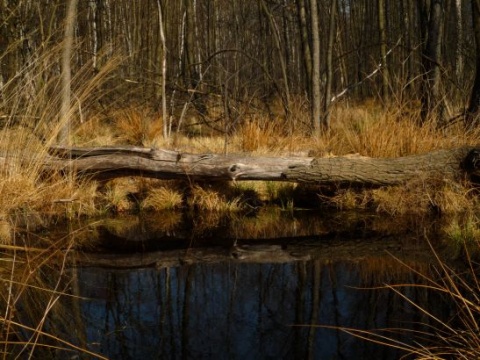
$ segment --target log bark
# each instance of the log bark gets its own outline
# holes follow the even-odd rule
[[[452,179],[458,180],[475,174],[476,152],[473,148],[466,147],[450,150],[441,150],[420,155],[386,159],[371,158],[358,156],[351,156],[314,159],[309,167],[293,167],[285,173],[286,179],[298,182],[321,183],[333,183],[339,185],[366,185],[375,187],[401,184],[413,179],[422,178]]]
[[[196,154],[183,153],[178,151],[132,147],[67,148],[63,147],[51,147],[51,156],[46,159],[44,165],[45,169],[65,171],[73,169],[79,174],[97,179],[108,179],[124,176],[139,176],[163,179],[175,179],[208,181],[243,180],[282,181],[344,186],[369,186],[373,187],[397,185],[416,178],[430,178],[460,180],[480,174],[480,150],[467,146],[449,150],[440,150],[419,155],[395,158],[372,158],[355,155],[336,157],[273,157],[240,155]]]

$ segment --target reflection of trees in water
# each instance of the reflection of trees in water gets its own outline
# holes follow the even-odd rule
[[[320,327],[296,326],[313,324],[368,329],[391,327],[412,327],[414,322],[429,322],[417,314],[414,309],[388,290],[369,290],[357,288],[379,285],[370,280],[365,282],[357,267],[344,263],[328,263],[311,261],[279,264],[257,264],[225,263],[187,265],[175,268],[130,270],[81,269],[79,274],[82,295],[93,299],[83,303],[83,310],[90,343],[100,342],[97,346],[91,348],[115,358],[270,358],[319,358],[382,358],[395,357],[396,351],[359,340],[343,332]],[[430,301],[432,306],[436,306],[421,289],[411,288],[406,294],[416,302]]]
[[[228,214],[216,212],[162,212],[154,214],[131,215],[113,219],[107,219],[95,222],[88,230],[94,229],[97,233],[96,240],[111,248],[116,246],[121,247],[122,241],[127,241],[152,245],[162,239],[168,238],[182,240],[194,237],[196,243],[200,243],[204,240],[219,239],[264,239],[287,238],[333,234],[349,238],[362,236],[367,232],[377,234],[405,234],[405,229],[417,228],[413,224],[419,218],[390,218],[367,213],[347,213],[304,211],[290,212],[281,210],[277,208],[262,208],[250,214]],[[89,232],[89,238],[91,242],[95,237]]]

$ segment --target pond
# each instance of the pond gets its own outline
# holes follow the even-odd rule
[[[409,301],[426,307],[435,314],[448,314],[449,308],[438,296],[418,287],[402,288],[403,298],[383,285],[401,283],[413,284],[419,281],[411,269],[425,270],[429,268],[432,257],[425,242],[410,234],[401,236],[391,231],[371,230],[373,218],[363,218],[348,222],[355,232],[347,227],[325,230],[313,213],[285,217],[277,227],[283,233],[274,237],[266,230],[240,234],[238,225],[235,238],[231,236],[231,228],[217,225],[218,233],[209,228],[203,232],[186,231],[184,218],[177,229],[161,230],[148,228],[155,220],[135,217],[128,220],[130,226],[122,225],[121,229],[105,223],[95,226],[96,247],[74,254],[76,266],[70,266],[66,276],[70,296],[60,298],[59,305],[64,309],[60,319],[51,314],[45,329],[79,346],[112,359],[380,359],[397,359],[403,354],[400,350],[363,340],[344,331],[350,329],[377,331],[383,329],[402,329],[385,334],[396,340],[412,344],[412,331],[425,331],[433,321]],[[72,352],[58,349],[47,355],[58,358],[72,357]],[[285,229],[297,226],[296,236]],[[118,242],[114,252],[112,242]],[[323,221],[333,222],[332,217]]]

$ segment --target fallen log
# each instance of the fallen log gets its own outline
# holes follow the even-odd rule
[[[431,177],[457,180],[475,176],[480,173],[480,152],[474,147],[467,146],[455,149],[434,151],[425,154],[394,158],[372,158],[355,155],[316,158],[312,157],[295,157],[251,156],[244,154],[221,155],[217,154],[191,154],[178,151],[132,147],[113,147],[79,148],[53,147],[49,150],[51,155],[44,161],[45,169],[64,171],[73,170],[79,174],[102,180],[125,176],[140,176],[161,179],[184,179],[205,181],[228,180],[236,181],[247,180],[284,181],[329,185],[364,186],[376,187],[380,186],[397,185],[419,177]]]

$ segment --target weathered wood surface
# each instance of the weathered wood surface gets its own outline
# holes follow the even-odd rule
[[[474,147],[465,147],[448,150],[441,150],[419,155],[387,159],[371,158],[353,155],[349,156],[315,158],[311,157],[280,157],[250,156],[243,154],[222,155],[216,154],[192,154],[168,150],[131,147],[68,148],[55,147],[50,150],[51,156],[45,160],[45,168],[55,170],[65,170],[72,169],[80,174],[99,179],[107,179],[124,176],[141,176],[162,179],[219,180],[256,180],[300,182],[322,184],[376,186],[396,185],[420,177],[429,177],[459,179],[477,172],[476,162],[480,157]]]
[[[129,147],[92,148],[88,149],[76,148],[66,148],[56,147],[50,152],[58,158],[51,157],[46,163],[47,167],[58,169],[74,168],[77,172],[99,178],[110,178],[122,176],[141,176],[162,179],[221,180],[270,180],[275,181],[286,180],[283,175],[285,171],[292,167],[299,166],[308,166],[314,158],[310,157],[255,157],[244,155],[192,154],[169,150]]]

